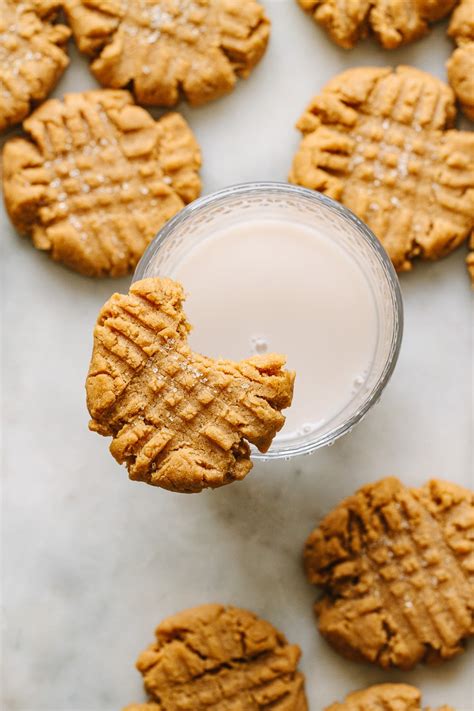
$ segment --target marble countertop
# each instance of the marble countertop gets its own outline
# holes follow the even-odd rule
[[[90,357],[92,328],[99,308],[114,290],[127,290],[129,279],[90,281],[53,263],[13,231],[3,211],[0,215],[3,282],[2,308],[3,324],[3,577],[2,600],[7,619],[2,633],[4,672],[2,708],[8,711],[116,711],[129,702],[145,699],[139,674],[132,667],[137,654],[152,640],[154,627],[165,615],[208,600],[248,607],[267,618],[300,645],[311,711],[319,711],[354,688],[381,681],[401,680],[421,686],[426,705],[450,704],[460,711],[474,710],[474,640],[465,654],[437,669],[420,667],[409,673],[387,672],[344,661],[317,635],[311,610],[315,594],[302,573],[301,552],[307,534],[326,511],[360,485],[391,473],[416,486],[433,476],[472,486],[472,298],[464,265],[465,249],[438,263],[421,265],[401,278],[407,325],[398,367],[380,403],[354,432],[313,456],[277,463],[258,463],[244,482],[195,496],[177,495],[132,482],[108,453],[107,441],[88,431],[83,385]],[[350,53],[335,47],[292,0],[266,0],[274,32],[268,53],[253,75],[231,95],[199,109],[182,108],[203,147],[203,188],[206,193],[233,183],[258,179],[284,180],[299,138],[292,126],[311,96],[334,74],[354,64],[410,63],[442,75],[451,47],[442,24],[425,40],[388,54],[369,41]],[[83,59],[75,55],[55,94],[95,86]]]

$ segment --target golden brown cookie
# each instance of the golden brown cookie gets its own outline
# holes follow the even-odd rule
[[[145,687],[152,700],[149,704],[129,707],[129,711],[224,711],[232,709],[246,711],[307,711],[303,675],[296,670],[301,651],[298,646],[288,644],[285,637],[267,622],[246,610],[214,604],[208,604],[187,610],[167,619],[157,627],[155,643],[139,656],[137,667],[143,676]]]
[[[303,135],[289,178],[290,182],[320,191],[341,202],[368,224],[385,247],[398,271],[410,270],[413,258],[436,259],[447,255],[467,238],[474,226],[474,132],[447,130],[452,126],[456,112],[452,91],[447,85],[430,75],[411,67],[385,68],[362,67],[349,70],[335,77],[313,100],[297,124]]]
[[[404,0],[297,0],[302,8],[311,13],[315,21],[325,29],[335,43],[346,49],[353,48],[358,41],[372,32],[384,48],[392,49],[418,39],[429,31],[430,24],[446,16],[454,6],[457,0],[418,0],[411,2]]]
[[[134,95],[140,103],[173,107],[178,101],[182,92],[192,104],[201,104],[230,91],[234,86],[238,77],[247,77],[266,49],[270,25],[262,7],[256,0],[134,0],[124,3],[119,0],[65,0],[64,5],[79,49],[92,57],[91,70],[101,84],[108,87],[117,88],[133,86]]]
[[[474,122],[474,0],[462,0],[453,13],[449,26],[448,33],[455,41],[458,46],[447,63],[447,69],[449,81],[456,95],[465,114]]]
[[[463,644],[474,632],[474,494],[455,484],[433,480],[420,489],[409,489],[394,478],[387,478],[364,487],[341,503],[320,523],[307,540],[304,556],[308,580],[322,588],[322,596],[316,606],[320,632],[343,656],[355,660],[367,660],[385,668],[393,666],[408,669],[419,663],[447,659],[463,651]]]
[[[127,465],[130,478],[178,492],[194,493],[208,487],[215,488],[244,478],[251,468],[249,441],[265,452],[286,420],[280,411],[291,404],[294,374],[282,369],[286,358],[272,353],[238,362],[212,359],[192,352],[187,343],[188,325],[182,306],[184,295],[181,285],[168,279],[150,278],[133,283],[128,295],[114,294],[101,310],[94,333],[94,346],[87,382],[87,401],[91,418],[90,429],[113,439],[110,449],[116,460]]]
[[[60,4],[59,0],[0,0],[0,132],[19,122],[29,114],[33,103],[43,100],[53,88],[69,62],[65,47],[71,32],[66,26],[54,23],[55,15]]]
[[[155,121],[146,110],[134,105],[131,95],[126,91],[100,90],[66,95],[63,101],[49,99],[23,123],[30,139],[14,138],[6,143],[3,154],[3,176],[6,207],[17,229],[32,236],[34,245],[39,249],[48,251],[52,258],[88,276],[122,275],[133,269],[147,246],[166,221],[199,194],[200,151],[194,136],[183,118],[175,112]]]
[[[396,683],[383,684],[375,685],[366,689],[350,693],[342,703],[335,703],[325,709],[325,711],[423,711],[421,704],[421,694],[419,690],[412,686]],[[454,711],[450,706],[442,706],[436,711]],[[430,708],[424,708],[424,711],[430,711]]]

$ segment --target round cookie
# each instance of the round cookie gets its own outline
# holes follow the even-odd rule
[[[118,0],[65,0],[64,6],[79,49],[92,57],[91,68],[94,75],[103,86],[117,88],[133,86],[133,91],[138,102],[151,105],[174,106],[182,94],[194,105],[201,104],[232,90],[238,77],[247,77],[266,49],[269,36],[270,24],[261,5],[255,0],[133,0],[124,4]]]
[[[167,619],[157,627],[155,643],[140,655],[136,667],[142,673],[146,690],[151,698],[151,704],[134,706],[128,709],[148,711],[223,711],[227,709],[244,709],[248,711],[263,711],[270,708],[275,711],[308,711],[304,688],[304,676],[296,670],[301,653],[298,646],[288,644],[285,637],[267,622],[246,610],[214,604],[208,604],[187,610]]]
[[[53,88],[69,62],[65,47],[71,31],[66,26],[53,23],[60,2],[56,0],[0,0],[0,132],[24,119],[30,112],[32,104],[43,100]]]
[[[185,121],[178,113],[168,114],[156,122],[145,109],[135,106],[131,95],[126,91],[100,90],[66,95],[63,100],[48,100],[23,123],[29,138],[13,138],[6,143],[3,153],[3,177],[5,202],[9,214],[18,231],[31,235],[35,247],[49,252],[50,256],[83,274],[91,276],[120,276],[133,269],[147,246],[166,221],[200,193],[198,170],[200,163],[199,146]]]
[[[453,93],[447,85],[429,74],[410,67],[386,68],[361,67],[349,70],[337,76],[314,98],[297,124],[303,136],[289,176],[290,182],[325,193],[352,210],[369,225],[384,246],[398,271],[411,270],[413,258],[437,259],[451,252],[469,236],[474,226],[474,133],[451,129],[456,113]]]
[[[453,53],[447,64],[448,79],[455,93],[466,116],[474,121],[474,0],[462,0],[453,13],[449,26],[448,33],[455,41],[458,47]]]
[[[413,668],[417,663],[444,660],[461,653],[465,642],[474,632],[474,495],[462,487],[442,481],[431,481],[420,489],[409,489],[394,478],[387,478],[364,487],[341,503],[323,519],[307,540],[303,556],[308,580],[322,589],[322,595],[315,608],[321,633],[340,654],[352,660],[365,660],[385,667]]]
[[[354,47],[358,41],[372,32],[383,47],[390,49],[406,44],[423,36],[429,31],[429,24],[447,16],[458,0],[426,0],[411,2],[404,0],[341,0],[297,0],[302,8],[310,13],[316,22],[324,28],[336,44],[347,49]]]
[[[325,711],[430,711],[429,707],[422,709],[421,704],[421,694],[419,690],[412,686],[398,683],[386,683],[372,686],[366,689],[350,693],[342,703],[335,703],[325,709]],[[455,711],[450,707],[445,705],[436,710],[438,711]]]
[[[245,477],[252,467],[249,442],[265,452],[286,420],[280,411],[292,403],[294,373],[282,369],[286,358],[272,353],[236,362],[208,358],[191,351],[186,339],[190,328],[183,311],[184,292],[181,285],[169,279],[149,278],[132,284],[128,295],[114,294],[102,308],[95,327],[93,352],[86,385],[88,409],[91,415],[90,429],[113,439],[110,450],[117,462],[126,464],[130,478],[177,492],[194,493],[208,487],[216,488]]]

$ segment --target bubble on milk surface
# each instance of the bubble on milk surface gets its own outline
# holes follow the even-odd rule
[[[265,336],[252,336],[250,340],[250,350],[252,354],[260,355],[266,353],[268,350],[268,342]]]
[[[325,422],[324,418],[315,422],[306,422],[297,430],[296,435],[297,437],[301,437],[309,435],[314,433],[318,431]]]
[[[362,387],[366,382],[369,374],[367,369],[365,369],[355,377],[353,381],[351,391],[352,395],[356,395],[360,391]],[[364,391],[368,390],[367,386]]]

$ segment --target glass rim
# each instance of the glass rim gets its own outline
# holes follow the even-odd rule
[[[388,255],[380,242],[370,228],[349,209],[326,195],[310,189],[284,182],[272,181],[257,181],[237,184],[200,197],[184,207],[160,229],[143,254],[132,277],[132,282],[143,279],[148,265],[167,239],[179,225],[211,205],[222,202],[231,197],[268,193],[295,196],[320,204],[339,215],[359,230],[377,257],[389,287],[394,316],[394,322],[390,347],[382,373],[364,400],[355,411],[340,424],[319,437],[316,433],[305,442],[292,444],[290,442],[272,451],[272,447],[266,452],[261,452],[252,447],[252,459],[263,461],[286,459],[305,454],[309,454],[323,447],[331,444],[348,432],[365,417],[368,412],[379,400],[394,371],[400,351],[404,327],[403,304],[398,277]]]

